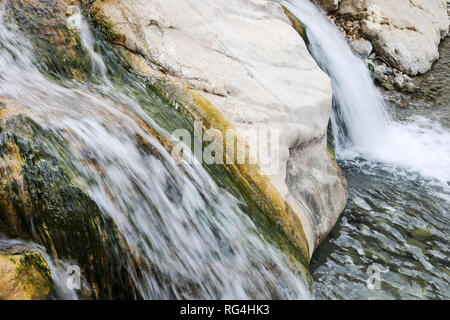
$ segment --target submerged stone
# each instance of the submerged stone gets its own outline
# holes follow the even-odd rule
[[[412,234],[413,238],[419,241],[423,241],[428,239],[428,238],[432,237],[432,233],[428,230],[424,228],[415,228],[412,232]]]

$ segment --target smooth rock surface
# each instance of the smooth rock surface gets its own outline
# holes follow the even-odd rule
[[[373,47],[371,43],[363,38],[360,38],[349,42],[355,52],[362,58],[368,58],[371,53],[373,49]]]
[[[327,154],[326,139],[332,96],[330,80],[320,69],[310,55],[303,40],[293,28],[281,5],[275,1],[253,0],[208,1],[158,0],[152,1],[138,0],[122,1],[116,0],[96,1],[90,11],[97,23],[109,26],[113,31],[109,36],[111,41],[144,57],[151,68],[160,73],[179,80],[212,102],[243,134],[260,129],[276,130],[280,133],[279,154],[260,159],[259,163],[268,162],[276,167],[276,173],[270,175],[273,182],[299,215],[308,240],[311,254],[320,241],[332,228],[344,207],[347,199],[346,182],[339,169]]]
[[[360,21],[363,35],[371,41],[377,53],[389,62],[392,66],[411,75],[424,73],[430,69],[433,62],[439,58],[438,46],[441,39],[448,34],[449,23],[446,0],[342,0],[337,13],[348,19]]]

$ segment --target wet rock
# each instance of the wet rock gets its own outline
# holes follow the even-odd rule
[[[393,82],[394,80],[394,85],[398,90],[402,90],[404,88],[405,82],[405,78],[400,75],[396,76],[395,75]]]
[[[37,251],[29,251],[14,253],[4,253],[0,252],[0,300],[41,300],[46,299],[53,285],[49,267],[43,258]]]
[[[361,25],[361,34],[371,41],[377,53],[393,66],[407,74],[414,75],[428,71],[435,60],[439,58],[438,47],[440,40],[448,34],[449,22],[445,0],[399,0],[395,1],[377,0],[363,0],[359,1],[349,0],[342,0],[337,13],[345,19],[355,21]]]
[[[419,241],[423,241],[428,239],[432,237],[432,235],[430,231],[424,228],[415,228],[412,232],[412,234],[413,238]]]
[[[368,62],[371,63],[373,65],[374,71],[374,78],[379,81],[381,82],[385,80],[385,77],[387,73],[387,66],[384,64],[374,63]]]
[[[21,107],[13,102],[2,98],[6,108],[0,116],[4,121],[0,137],[0,231],[10,237],[19,237],[32,240],[44,246],[52,256],[73,262],[81,268],[83,276],[87,282],[83,292],[87,294],[86,298],[136,298],[135,286],[128,271],[124,269],[122,263],[128,259],[128,249],[122,240],[117,228],[111,219],[104,217],[96,204],[74,181],[83,178],[69,160],[74,158],[67,149],[67,144],[53,132],[42,128],[20,111]],[[6,113],[11,105],[14,112]]]
[[[67,17],[66,15],[70,10],[69,4],[76,4],[80,1],[58,0],[17,0],[6,2],[6,9],[8,13],[8,17],[12,17],[23,32],[31,36],[30,39],[33,44],[38,63],[42,70],[55,77],[68,77],[83,81],[89,78],[91,67],[91,62],[86,51],[82,46],[80,37],[76,31],[68,27],[66,21]]]
[[[350,44],[355,53],[356,53],[363,59],[368,57],[371,53],[373,49],[372,44],[364,38],[361,38],[350,41]]]
[[[165,76],[175,83],[181,83],[210,103],[243,134],[263,128],[280,132],[280,158],[264,159],[259,161],[276,164],[276,173],[269,176],[280,194],[288,201],[301,221],[307,237],[310,255],[322,238],[333,226],[345,205],[347,196],[345,180],[327,153],[326,143],[327,127],[331,110],[332,97],[330,80],[320,69],[309,54],[304,42],[293,27],[292,21],[286,15],[281,5],[277,2],[257,0],[251,2],[240,0],[214,2],[197,0],[193,5],[181,0],[157,1],[132,0],[128,1],[107,0],[95,2],[91,8],[91,16],[112,43],[122,46],[143,60],[139,65],[152,70],[148,73]],[[334,201],[325,201],[324,193],[334,195]],[[309,163],[318,164],[313,169]],[[228,12],[224,16],[216,12]],[[300,185],[308,185],[308,191]]]
[[[385,82],[382,82],[382,86],[387,90],[390,91],[394,91],[395,89],[394,85],[391,83],[387,81],[383,81]]]

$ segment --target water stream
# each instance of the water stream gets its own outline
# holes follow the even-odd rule
[[[307,277],[300,262],[274,242],[280,231],[255,224],[248,214],[252,209],[242,200],[244,195],[226,190],[221,185],[232,185],[223,172],[216,171],[214,176],[199,164],[177,164],[149,129],[161,136],[170,138],[169,130],[186,127],[188,122],[181,114],[150,90],[144,81],[124,70],[118,75],[119,65],[109,50],[96,40],[83,16],[79,12],[68,18],[69,27],[78,30],[83,45],[90,58],[92,82],[80,82],[69,79],[53,79],[44,74],[35,55],[33,43],[13,24],[0,17],[0,96],[12,99],[27,108],[27,114],[40,126],[61,141],[61,145],[46,146],[76,178],[76,183],[90,195],[105,217],[112,218],[129,250],[127,255],[117,256],[114,248],[110,248],[111,265],[119,261],[133,278],[139,296],[145,299],[184,298],[222,299],[267,298],[310,298]],[[100,46],[105,54],[96,51]],[[62,294],[58,298],[72,297]],[[126,77],[126,81],[121,81],[119,77]]]
[[[116,247],[108,248],[111,266],[119,261],[133,280],[138,296],[147,299],[181,298],[224,299],[265,298],[298,299],[315,297],[327,299],[400,298],[450,298],[449,248],[450,220],[449,208],[450,196],[450,129],[447,121],[439,121],[449,113],[449,100],[439,99],[439,107],[422,112],[398,112],[388,105],[372,82],[368,69],[352,52],[343,36],[314,5],[305,0],[288,0],[285,5],[306,25],[312,55],[332,80],[335,103],[332,122],[337,158],[349,182],[349,202],[338,224],[314,254],[311,266],[315,292],[310,292],[302,264],[287,246],[285,236],[246,201],[244,191],[220,168],[204,168],[198,163],[176,163],[157,137],[171,139],[172,130],[180,128],[192,129],[188,118],[157,93],[148,82],[123,67],[111,48],[93,33],[81,12],[76,12],[67,19],[67,25],[78,32],[90,66],[88,81],[78,81],[62,76],[49,75],[29,35],[20,30],[5,14],[0,16],[0,96],[14,101],[26,108],[26,114],[44,131],[56,138],[43,147],[71,173],[74,183],[91,197],[104,217],[114,222],[128,251],[116,251]],[[65,266],[78,262],[55,258],[45,247],[33,243],[0,238],[0,250],[16,246],[30,246],[39,250],[50,265],[55,283],[54,298],[79,298],[79,292],[65,290]],[[11,132],[3,130],[0,137],[5,140]]]
[[[320,66],[331,77],[334,96],[332,123],[337,158],[349,182],[349,201],[341,219],[329,237],[319,246],[312,259],[312,269],[317,298],[334,299],[446,298],[450,298],[449,250],[450,218],[449,206],[450,196],[450,129],[440,118],[449,114],[449,101],[440,104],[440,109],[429,109],[421,114],[403,111],[399,117],[396,109],[385,103],[383,96],[374,85],[367,67],[351,50],[345,38],[323,13],[307,0],[290,0],[285,4],[306,27],[309,43],[309,49]],[[448,77],[448,73],[440,76]]]

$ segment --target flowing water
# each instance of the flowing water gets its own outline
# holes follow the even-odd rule
[[[169,132],[177,128],[190,128],[188,119],[151,90],[151,85],[137,77],[120,67],[110,49],[96,40],[82,14],[76,13],[67,20],[68,27],[78,30],[85,51],[89,55],[91,69],[90,82],[80,82],[69,79],[49,77],[35,55],[35,49],[30,37],[23,34],[15,24],[0,18],[0,95],[23,105],[34,122],[53,135],[62,144],[45,146],[76,177],[75,181],[95,202],[105,217],[112,218],[129,250],[126,255],[116,256],[112,251],[111,266],[119,260],[132,277],[139,296],[146,299],[179,298],[235,298],[310,298],[308,281],[301,262],[281,244],[287,241],[270,223],[255,223],[249,214],[257,210],[248,206],[243,200],[246,195],[223,188],[232,184],[223,171],[207,172],[200,164],[176,163],[155,136],[170,137]],[[56,298],[73,298],[73,292],[65,293],[57,290]],[[45,255],[54,270],[54,265],[65,266],[63,261],[52,262],[53,257]]]
[[[199,164],[176,164],[158,137],[170,138],[170,132],[179,128],[191,129],[189,119],[156,92],[149,83],[124,69],[110,48],[93,35],[82,14],[75,11],[66,24],[78,32],[89,61],[88,81],[81,82],[56,76],[41,62],[43,48],[36,48],[32,38],[4,17],[0,17],[0,96],[23,104],[28,116],[46,132],[57,138],[43,146],[72,173],[74,182],[92,198],[104,217],[112,219],[128,249],[120,254],[112,246],[107,263],[113,265],[119,260],[133,280],[138,297],[150,299],[171,298],[311,298],[302,264],[290,248],[285,248],[286,238],[253,207],[245,201],[245,192],[220,168],[204,168]],[[315,253],[311,264],[316,298],[450,298],[448,260],[450,181],[450,135],[447,121],[439,121],[442,115],[448,116],[448,100],[428,113],[402,113],[400,119],[394,109],[390,110],[373,84],[366,66],[351,51],[345,40],[323,14],[307,0],[289,0],[286,5],[307,27],[310,50],[320,65],[332,78],[335,105],[332,120],[337,158],[349,181],[349,203],[336,227]],[[56,258],[43,247],[32,243],[1,238],[0,250],[24,246],[38,249],[50,265],[55,283],[54,298],[75,299],[78,293],[66,289],[64,272],[67,266],[78,262]],[[0,131],[2,140],[11,132]]]
[[[421,113],[402,111],[399,117],[396,110],[385,103],[382,95],[373,84],[367,66],[353,54],[345,39],[323,13],[307,0],[288,0],[285,6],[306,26],[310,51],[320,66],[331,77],[334,96],[334,109],[332,117],[332,124],[337,158],[349,182],[349,201],[341,219],[328,238],[322,243],[314,254],[311,267],[318,298],[360,299],[421,298],[450,298],[449,248],[450,220],[449,204],[450,200],[450,128],[444,119],[448,117],[450,106],[448,99],[439,99],[439,107]],[[444,72],[439,76],[446,78],[449,74]],[[445,85],[441,93],[447,95]]]

